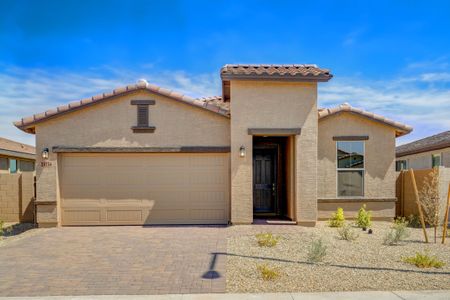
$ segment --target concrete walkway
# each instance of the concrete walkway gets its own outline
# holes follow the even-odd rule
[[[385,300],[425,300],[429,299],[446,300],[450,300],[450,290],[444,291],[373,291],[351,292],[337,292],[315,293],[290,293],[256,294],[182,294],[160,295],[126,295],[116,296],[112,295],[102,296],[62,296],[40,297],[0,297],[0,300],[35,300],[39,299],[46,300],[133,300],[223,300],[227,299],[240,300],[341,300],[364,300],[368,299]]]

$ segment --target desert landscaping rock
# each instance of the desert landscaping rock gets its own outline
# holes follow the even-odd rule
[[[328,227],[326,222],[319,222],[315,228],[308,228],[296,226],[284,226],[284,231],[280,230],[280,226],[234,226],[229,229],[227,256],[227,292],[311,292],[334,291],[383,290],[425,290],[448,289],[450,285],[450,243],[443,245],[439,242],[427,244],[423,243],[423,234],[421,229],[410,228],[410,237],[399,245],[395,246],[383,246],[383,239],[390,226],[390,222],[374,222],[372,235],[357,228],[353,229],[359,233],[359,238],[352,242],[338,239],[337,229]],[[442,268],[421,269],[403,262],[401,257],[414,255],[418,251],[426,251],[444,261],[446,265]],[[308,264],[306,258],[311,239],[323,237],[328,247],[324,262],[319,264]],[[259,247],[254,236],[259,232],[271,232],[282,237],[275,247]],[[280,271],[281,275],[277,280],[267,281],[262,279],[257,269],[259,264],[265,264]],[[429,237],[432,242],[432,229],[428,230]]]

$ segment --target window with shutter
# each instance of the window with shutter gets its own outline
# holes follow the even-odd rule
[[[151,133],[155,131],[155,126],[151,126],[149,120],[149,106],[155,104],[155,100],[132,100],[130,105],[135,105],[137,109],[137,123],[136,125],[131,127],[134,133]]]

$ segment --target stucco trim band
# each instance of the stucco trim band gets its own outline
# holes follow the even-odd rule
[[[358,203],[381,202],[397,202],[397,198],[321,198],[323,199],[318,199],[318,203]]]
[[[248,135],[253,135],[262,136],[260,135],[267,136],[287,136],[300,135],[301,133],[301,128],[249,128],[248,131]]]
[[[369,136],[333,136],[333,140],[336,141],[356,141],[365,140],[369,140]]]
[[[54,146],[51,150],[55,153],[229,153],[232,149],[228,146],[221,147],[211,146],[192,146],[170,147],[80,147],[58,146]]]
[[[30,154],[21,152],[13,151],[4,149],[0,149],[0,155],[15,157],[19,158],[23,158],[31,160],[35,160],[35,156],[34,154]]]

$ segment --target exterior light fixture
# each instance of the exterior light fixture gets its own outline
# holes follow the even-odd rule
[[[44,148],[42,151],[42,157],[45,161],[46,160],[49,158],[49,150],[48,148]]]
[[[241,146],[239,150],[240,157],[245,157],[246,154],[246,150],[244,146]]]

